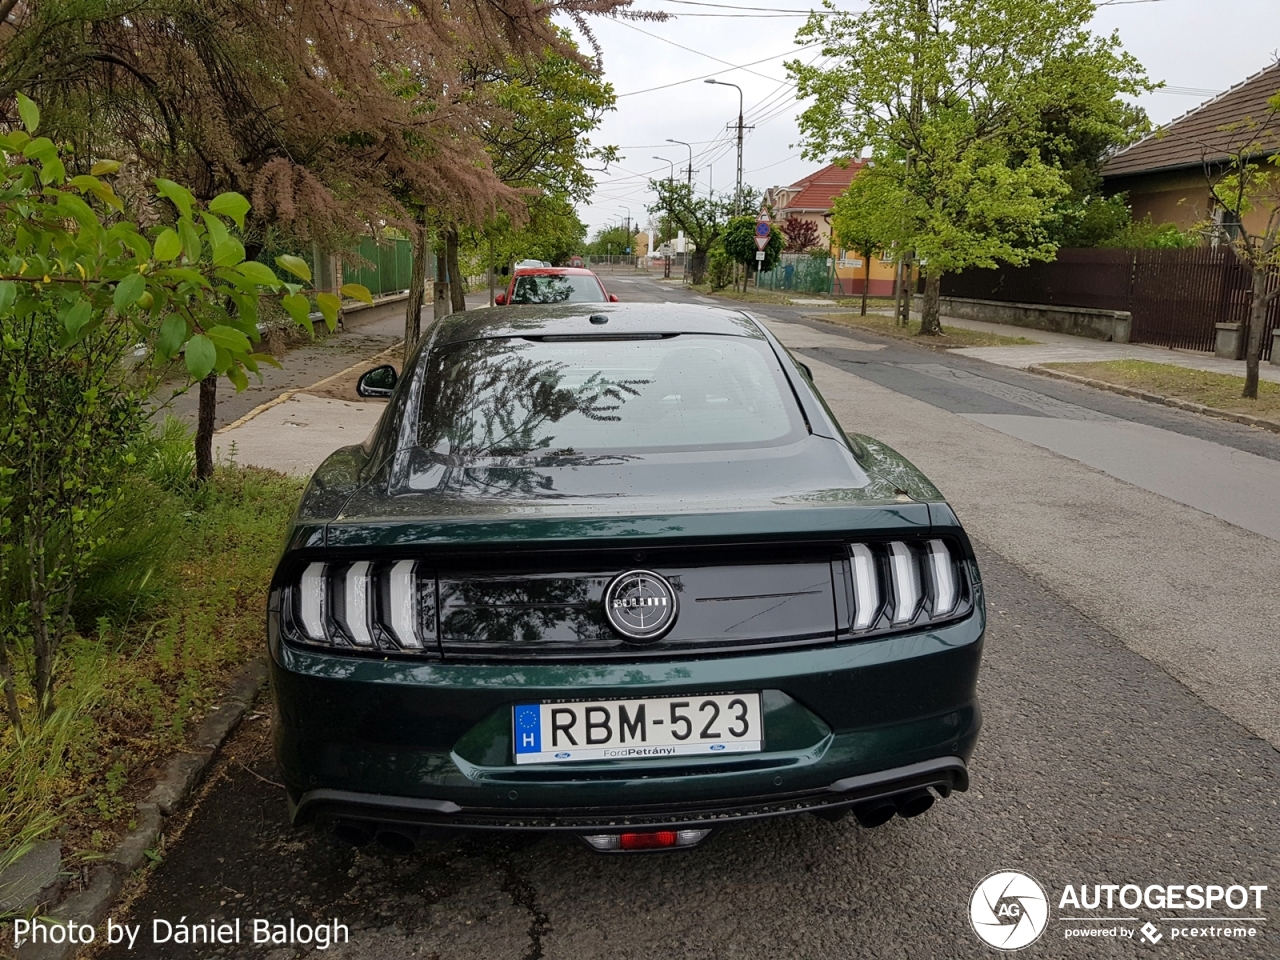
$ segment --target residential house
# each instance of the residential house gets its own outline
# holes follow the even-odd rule
[[[1135,221],[1150,217],[1155,224],[1172,223],[1184,230],[1210,217],[1222,218],[1224,211],[1216,208],[1210,192],[1210,183],[1225,169],[1224,164],[1241,145],[1258,141],[1260,148],[1255,155],[1260,159],[1280,151],[1280,118],[1267,102],[1280,91],[1280,62],[1276,62],[1116,154],[1101,169],[1108,193],[1126,192]]]
[[[820,247],[835,259],[835,274],[839,292],[849,295],[861,294],[866,276],[865,267],[860,252],[844,250],[832,236],[831,219],[835,198],[844,192],[866,162],[859,160],[843,166],[833,163],[788,186],[776,186],[766,190],[764,202],[773,212],[775,225],[779,225],[790,216],[815,223],[818,230]],[[894,264],[883,251],[872,259],[868,293],[873,296],[893,296]]]

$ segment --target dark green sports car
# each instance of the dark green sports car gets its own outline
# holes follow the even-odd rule
[[[865,827],[916,814],[969,783],[967,769],[981,723],[975,692],[985,621],[981,583],[971,544],[941,494],[909,462],[871,438],[843,433],[802,365],[751,315],[726,309],[665,304],[568,304],[469,311],[435,325],[399,377],[387,366],[362,377],[361,394],[391,396],[378,427],[363,445],[340,449],[318,468],[303,497],[272,584],[268,615],[276,748],[295,823],[333,819],[343,839],[411,850],[424,826],[568,832],[608,852],[693,846],[719,825],[804,811],[833,819],[851,810]]]

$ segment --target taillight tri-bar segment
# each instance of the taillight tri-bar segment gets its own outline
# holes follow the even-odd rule
[[[286,617],[291,638],[304,643],[354,651],[438,655],[435,572],[414,560],[379,562],[362,560],[348,563],[310,562],[302,571],[291,591]],[[940,539],[852,543],[847,546],[845,593],[848,599],[849,621],[838,625],[839,634],[858,636],[902,631],[963,616],[970,609],[967,582],[956,549]]]
[[[346,646],[373,651],[435,652],[434,607],[434,581],[419,582],[418,563],[411,559],[387,564],[359,561],[347,564],[312,562],[303,570],[297,586],[292,612],[298,639],[314,644]]]
[[[880,543],[855,543],[848,546],[852,600],[851,631],[855,634],[901,630],[951,619],[966,612],[968,607],[966,584],[959,561],[946,541],[939,539],[920,541],[892,541]]]

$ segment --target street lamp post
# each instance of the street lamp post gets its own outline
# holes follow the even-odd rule
[[[743,136],[744,132],[743,113],[743,91],[738,85],[709,78],[704,81],[709,84],[731,86],[738,90],[740,99],[740,106],[737,124],[737,169],[734,211],[736,216],[741,214],[743,167]]]
[[[632,246],[631,217],[629,207],[624,205],[622,209],[626,211],[626,242],[624,248],[624,256],[629,254],[630,249]]]
[[[670,167],[669,174],[669,188],[674,186],[674,162],[668,159],[654,155],[652,158],[668,163]],[[667,228],[670,229],[672,225],[673,213],[671,208],[670,195],[670,188],[668,193],[667,214],[668,219]],[[670,256],[664,256],[664,279],[669,279],[670,275]]]
[[[687,147],[689,154],[687,170],[687,183],[692,196],[692,175],[693,171],[692,164],[692,146],[687,142],[676,140],[671,138],[667,138],[667,142],[684,145]]]

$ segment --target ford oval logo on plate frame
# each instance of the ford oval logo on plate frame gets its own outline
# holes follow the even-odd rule
[[[647,643],[656,641],[666,634],[674,624],[678,615],[678,606],[676,593],[669,581],[660,575],[646,570],[634,570],[619,575],[608,586],[604,595],[604,605],[606,617],[611,627],[625,639],[634,643]]]

